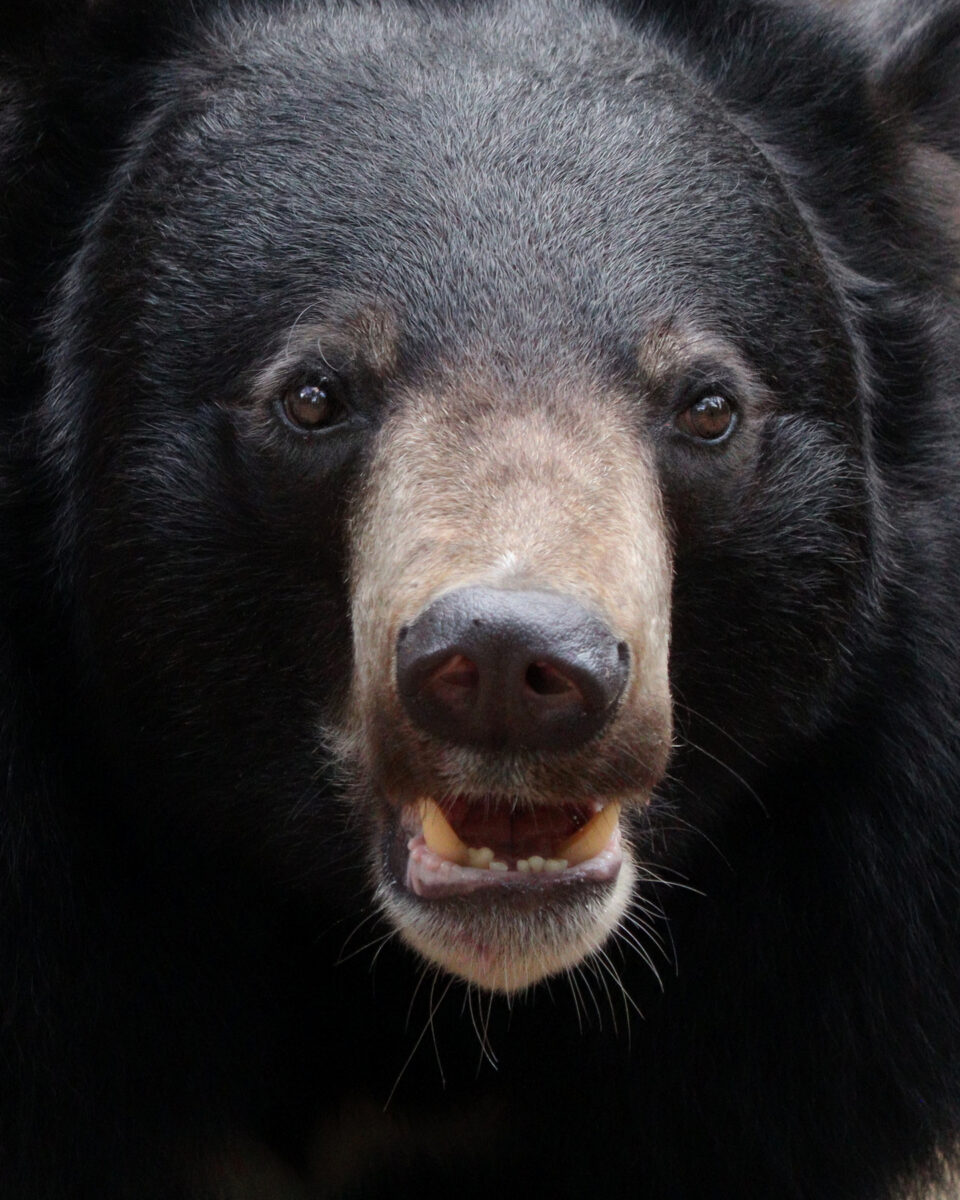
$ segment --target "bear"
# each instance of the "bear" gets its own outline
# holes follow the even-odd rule
[[[398,1195],[599,1194],[643,1200],[921,1200],[956,1195],[960,1120],[960,425],[960,6],[953,0],[859,7],[758,0],[168,0],[8,5],[1,68],[0,353],[0,1195],[15,1200],[298,1200]]]

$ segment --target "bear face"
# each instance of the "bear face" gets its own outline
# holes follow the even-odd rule
[[[467,6],[214,0],[52,1],[7,13],[0,72],[0,989],[0,1194],[23,1199],[284,1196],[605,1192],[651,1199],[923,1196],[956,1160],[960,1116],[956,862],[960,861],[957,459],[957,25],[955,0],[918,1],[847,29],[819,9],[754,0],[648,0],[641,6],[517,0]]]
[[[44,417],[66,475],[63,560],[75,564],[78,624],[105,712],[124,714],[121,737],[130,793],[164,814],[178,794],[190,808],[176,819],[261,841],[299,812],[309,827],[330,820],[318,772],[332,758],[377,894],[405,938],[431,960],[484,987],[512,991],[572,964],[599,946],[622,918],[634,885],[635,838],[671,755],[672,686],[695,716],[684,740],[708,747],[736,710],[735,740],[749,751],[808,732],[831,702],[868,593],[873,530],[853,337],[816,233],[763,150],[717,101],[707,104],[672,56],[601,12],[579,14],[572,32],[547,8],[519,5],[462,19],[399,10],[362,28],[348,15],[281,10],[262,28],[226,24],[156,77],[146,111],[64,289],[54,320],[63,337]],[[447,631],[401,678],[402,639],[436,604],[473,601],[486,588],[477,620],[495,626],[481,675],[455,616],[434,617]],[[577,658],[590,638],[606,644],[616,680],[591,699],[605,668]],[[499,676],[506,640],[519,641],[515,681]],[[702,773],[677,755],[671,767],[696,794]],[[555,46],[550,78],[536,79],[544,38]],[[299,838],[308,871],[319,836]],[[567,623],[573,659],[558,641]]]

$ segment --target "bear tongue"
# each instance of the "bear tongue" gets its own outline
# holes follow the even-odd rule
[[[594,815],[589,806],[563,805],[512,810],[508,804],[491,799],[474,800],[458,797],[442,803],[442,811],[460,839],[469,847],[490,847],[496,857],[526,858],[537,853],[549,858],[555,846],[573,836]]]

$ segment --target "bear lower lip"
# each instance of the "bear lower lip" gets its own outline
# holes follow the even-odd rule
[[[508,887],[551,887],[581,883],[609,883],[615,881],[622,861],[619,821],[620,806],[617,802],[558,806],[519,811],[501,802],[456,800],[441,807],[427,797],[414,806],[405,806],[400,824],[408,853],[404,881],[407,891],[423,899],[470,894],[478,891]]]
[[[619,828],[607,848],[599,854],[576,866],[545,866],[536,871],[503,865],[503,870],[458,865],[431,852],[422,841],[411,840],[405,883],[410,892],[423,899],[434,899],[508,887],[557,887],[585,883],[611,883],[616,880],[622,861]]]

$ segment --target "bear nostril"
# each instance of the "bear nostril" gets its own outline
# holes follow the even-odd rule
[[[476,664],[461,654],[455,654],[434,672],[423,685],[425,689],[429,689],[437,697],[447,696],[455,702],[465,700],[468,694],[476,691],[479,684],[479,670]]]
[[[524,682],[527,689],[539,697],[562,696],[572,699],[581,698],[581,693],[576,684],[559,670],[547,662],[534,662],[527,669]]]

